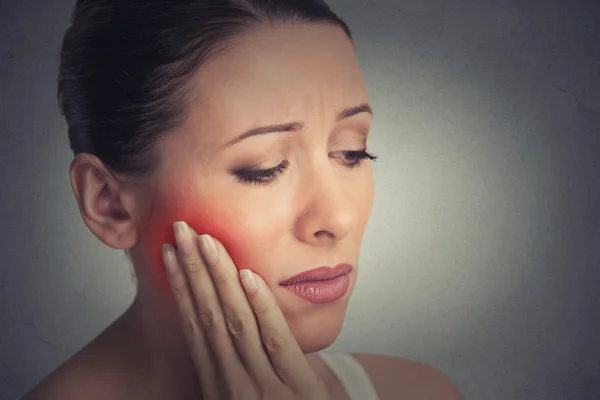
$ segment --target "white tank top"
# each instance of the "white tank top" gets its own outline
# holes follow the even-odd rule
[[[325,363],[343,385],[351,400],[377,400],[379,399],[372,382],[368,375],[360,363],[355,358],[348,354],[338,353],[327,353],[319,352],[318,354]]]

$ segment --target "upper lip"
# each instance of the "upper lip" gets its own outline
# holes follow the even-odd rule
[[[333,279],[343,275],[349,274],[353,269],[350,264],[340,264],[334,267],[323,266],[310,270],[302,272],[279,283],[283,286],[290,285],[302,282],[315,281],[320,281]]]

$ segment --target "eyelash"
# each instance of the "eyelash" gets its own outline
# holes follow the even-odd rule
[[[233,171],[234,174],[241,183],[252,185],[267,185],[278,180],[279,175],[285,171],[289,166],[289,162],[286,160],[273,168],[262,170],[241,169]],[[335,153],[341,153],[348,162],[346,163],[346,167],[351,168],[357,168],[366,158],[373,161],[377,160],[377,156],[369,153],[365,150],[360,150],[358,151],[341,151]]]

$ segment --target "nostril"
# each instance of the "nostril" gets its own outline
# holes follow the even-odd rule
[[[335,236],[334,234],[326,230],[320,230],[314,234],[315,237],[320,238],[325,237],[330,238],[334,238]]]

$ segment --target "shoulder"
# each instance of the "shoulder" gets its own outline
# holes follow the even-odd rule
[[[55,370],[28,393],[22,400],[62,400],[75,399],[102,400],[108,398],[117,400],[128,398],[127,393],[131,394],[131,390],[127,385],[122,374],[112,372],[122,370],[107,354],[98,347],[89,345],[73,356]]]
[[[99,388],[97,375],[91,370],[82,366],[74,359],[70,359],[54,371],[27,394],[22,400],[51,400],[68,399],[87,398],[93,400],[100,397],[94,397]]]
[[[351,353],[365,369],[372,381],[381,400],[403,398],[416,399],[463,400],[462,396],[456,387],[446,375],[429,365],[409,360],[391,356],[359,353]]]

